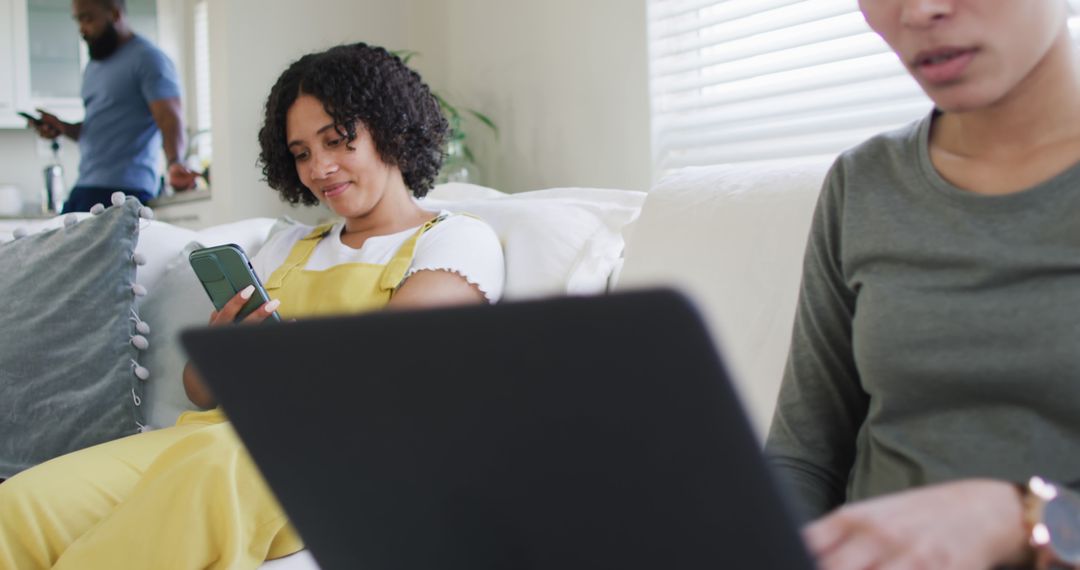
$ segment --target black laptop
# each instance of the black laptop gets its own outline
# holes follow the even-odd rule
[[[181,339],[322,569],[688,569],[755,568],[797,570],[813,567],[764,461],[757,442],[699,316],[685,298],[666,290],[589,298],[567,298],[483,307],[373,313],[363,316],[186,331]]]

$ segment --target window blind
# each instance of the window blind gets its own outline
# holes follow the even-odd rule
[[[648,33],[654,169],[658,176],[676,168],[713,164],[820,158],[833,155],[873,135],[922,117],[933,106],[887,45],[868,28],[854,0],[648,0]],[[1077,21],[1074,17],[1069,24],[1076,37]],[[1070,0],[1071,6],[1080,7],[1080,0]]]

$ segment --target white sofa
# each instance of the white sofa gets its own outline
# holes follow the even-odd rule
[[[672,286],[692,297],[706,321],[758,434],[764,438],[773,410],[790,340],[806,242],[814,207],[829,164],[820,160],[777,165],[704,167],[685,169],[665,177],[649,192],[641,215],[628,232],[624,263],[615,290],[652,286]]]
[[[806,236],[826,164],[815,163],[774,166],[745,166],[687,169],[666,177],[648,193],[591,189],[556,189],[511,195],[469,185],[450,185],[436,189],[428,199],[429,207],[468,211],[487,219],[501,236],[508,257],[507,301],[557,294],[589,294],[667,285],[684,291],[697,304],[722,353],[757,432],[764,435],[773,407],[790,335]],[[148,263],[139,270],[138,281],[151,291],[178,285],[168,280],[187,279],[182,289],[197,288],[193,275],[185,276],[184,247],[193,241],[206,245],[232,242],[254,252],[279,222],[269,219],[251,219],[194,232],[153,221],[141,233],[138,250],[147,255]],[[178,376],[155,374],[144,398],[154,425],[168,425],[185,404]],[[204,320],[210,306],[199,290],[181,300],[170,294],[170,306],[145,309],[160,315],[182,315],[191,322]],[[45,221],[0,221],[0,242],[11,238],[16,227],[32,232],[63,224],[61,219]],[[307,551],[263,565],[272,570],[295,570],[317,568]],[[158,342],[175,342],[176,323],[150,323],[158,329]],[[166,368],[176,367],[177,354],[159,358]]]

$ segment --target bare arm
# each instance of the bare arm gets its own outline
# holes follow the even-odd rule
[[[191,361],[187,361],[182,374],[184,389],[189,400],[197,406],[204,409],[213,407],[216,402],[212,395],[205,385]]]
[[[167,176],[169,184],[179,190],[189,189],[195,185],[196,174],[188,169],[183,163],[183,149],[185,149],[186,139],[182,114],[182,105],[179,98],[168,98],[154,101],[150,103],[150,110],[155,122],[162,134],[163,148],[168,165]]]
[[[1027,543],[1021,496],[1014,484],[986,479],[966,479],[905,491],[847,505],[805,527],[804,537],[821,570],[844,570],[928,568],[951,570],[1021,565],[1030,553]]]
[[[185,148],[185,136],[181,102],[179,98],[168,98],[150,102],[149,107],[154,120],[162,134],[163,144],[166,159],[169,164],[182,159],[181,150]]]
[[[430,308],[444,306],[486,303],[486,299],[483,293],[459,274],[447,271],[425,270],[411,275],[397,290],[389,303],[387,308]]]

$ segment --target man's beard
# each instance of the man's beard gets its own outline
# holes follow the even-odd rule
[[[84,38],[87,44],[90,58],[93,60],[103,60],[109,57],[116,51],[120,44],[120,38],[117,30],[114,24],[110,22],[102,32],[99,37],[92,39],[88,38]]]

